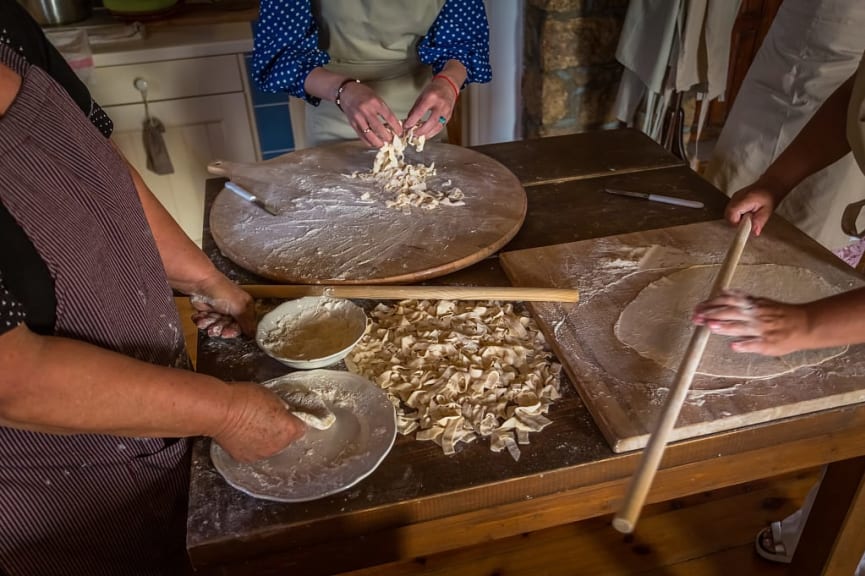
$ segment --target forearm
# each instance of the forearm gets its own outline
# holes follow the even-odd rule
[[[226,420],[232,398],[232,387],[217,379],[187,371],[150,364],[76,340],[35,335],[22,325],[0,336],[0,420],[6,426],[53,433],[100,433],[139,437],[213,435],[218,434]]]
[[[847,106],[852,93],[853,78],[850,78],[835,91],[821,106],[801,131],[759,179],[781,194],[780,200],[805,178],[840,159],[850,151],[846,136],[846,126]]]
[[[213,264],[202,251],[186,234],[155,196],[132,165],[127,162],[136,189],[155,240],[169,282],[172,287],[186,294],[195,293],[201,285],[218,274]]]
[[[304,88],[307,94],[327,101],[333,102],[340,85],[346,80],[352,80],[352,78],[332,72],[321,67],[312,70],[305,79]]]
[[[448,60],[438,75],[444,75],[453,82],[456,87],[461,87],[465,84],[467,77],[467,69],[459,60]]]
[[[818,348],[865,343],[865,287],[804,305],[808,321],[808,327],[804,338],[805,348]]]

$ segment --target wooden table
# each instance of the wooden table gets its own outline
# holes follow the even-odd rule
[[[519,463],[503,453],[494,455],[482,441],[466,446],[454,456],[445,457],[436,445],[400,437],[382,465],[367,479],[341,494],[305,504],[283,504],[253,499],[228,486],[209,462],[209,441],[197,441],[193,454],[187,544],[192,563],[205,574],[328,574],[413,558],[612,513],[620,503],[640,452],[614,454],[570,384],[563,385],[564,395],[551,409],[552,424],[523,447]],[[504,250],[533,247],[721,218],[726,198],[648,138],[635,131],[621,130],[485,146],[477,149],[511,167],[525,185],[529,200],[526,225]],[[854,405],[679,442],[668,447],[647,502],[662,502],[693,494],[830,464],[790,572],[796,574],[852,574],[865,543],[865,497],[861,494],[865,469],[865,405]],[[200,337],[198,352],[198,370],[228,380],[263,380],[283,374],[286,368],[268,359],[249,341],[222,342]],[[707,207],[697,210],[611,197],[602,192],[604,185],[629,189],[637,185],[657,192],[703,200]],[[496,258],[490,258],[441,279],[439,283],[508,284]],[[205,229],[205,250],[231,278],[248,283],[262,282],[220,257]],[[212,199],[222,182],[208,182],[208,198]],[[815,248],[810,240],[800,235],[802,244]]]

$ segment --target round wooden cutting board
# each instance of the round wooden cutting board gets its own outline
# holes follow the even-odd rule
[[[219,171],[275,208],[279,215],[273,216],[224,189],[215,199],[210,214],[211,233],[220,250],[235,263],[266,278],[285,283],[322,284],[358,284],[409,283],[444,275],[479,261],[503,247],[519,230],[525,217],[527,204],[525,192],[517,178],[505,167],[489,157],[463,147],[429,142],[422,153],[406,150],[406,162],[434,164],[438,174],[427,181],[428,189],[441,190],[454,186],[463,190],[465,207],[439,206],[429,211],[412,207],[409,214],[384,204],[395,195],[379,189],[376,184],[350,177],[355,172],[370,172],[376,152],[359,142],[345,142],[293,152],[262,163],[244,164],[219,161],[211,165],[211,172]],[[370,199],[362,198],[367,191]]]

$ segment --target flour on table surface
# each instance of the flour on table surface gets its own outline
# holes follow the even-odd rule
[[[545,415],[553,401],[559,397],[560,365],[554,363],[542,335],[529,314],[515,310],[512,304],[452,301],[406,300],[393,305],[378,304],[370,314],[372,323],[367,333],[345,360],[349,369],[370,379],[388,393],[397,409],[398,431],[405,435],[414,434],[417,440],[430,440],[441,446],[445,454],[453,454],[460,442],[471,442],[479,437],[489,438],[491,450],[498,452],[506,448],[515,460],[519,458],[519,444],[528,444],[530,432],[540,431],[551,422]]]
[[[606,247],[603,238],[596,241],[597,245],[592,255],[596,268],[604,270],[605,274],[598,274],[588,277],[575,273],[567,275],[573,276],[578,283],[573,287],[580,288],[581,302],[585,302],[597,295],[605,293],[635,274],[653,270],[661,270],[685,266],[695,258],[695,254],[674,248],[655,244],[640,246],[623,246],[611,243]],[[572,262],[571,266],[582,269],[582,262]],[[610,283],[610,273],[616,274],[615,281]]]

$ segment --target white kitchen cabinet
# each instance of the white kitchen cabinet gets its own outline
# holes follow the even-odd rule
[[[209,176],[206,165],[216,159],[250,162],[260,159],[248,87],[243,52],[251,48],[251,32],[245,23],[243,28],[224,28],[221,35],[211,27],[174,28],[161,33],[158,29],[131,47],[127,42],[121,50],[103,46],[94,56],[95,67],[89,85],[93,98],[100,103],[115,123],[113,140],[139,172],[152,191],[192,239],[200,245],[202,239],[205,181]],[[147,95],[150,114],[160,120],[167,130],[163,135],[174,169],[174,174],[158,175],[147,170],[143,136],[145,112],[141,93],[133,86],[136,78],[146,79],[148,86]]]
[[[158,175],[146,169],[146,155],[143,143],[142,124],[144,117],[144,105],[126,105],[105,107],[115,124],[115,130],[112,138],[128,159],[138,170],[149,187],[190,237],[200,245],[202,236],[205,180],[210,177],[206,169],[207,164],[216,159],[227,159],[243,161],[255,161],[255,155],[251,127],[245,112],[246,102],[243,94],[226,94],[155,102],[150,104],[150,112],[165,125],[164,139],[175,170],[173,174]]]

